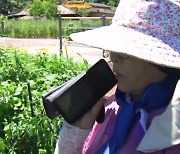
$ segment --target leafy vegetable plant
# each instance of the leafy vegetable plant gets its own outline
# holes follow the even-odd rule
[[[7,154],[5,153],[14,154],[24,154],[22,153],[31,154],[48,154],[53,153],[59,130],[62,124],[62,117],[52,120],[48,119],[44,111],[44,110],[41,98],[42,94],[70,79],[71,78],[87,68],[87,63],[81,63],[73,62],[72,58],[67,58],[55,56],[51,56],[44,54],[36,55],[31,55],[23,53],[16,49],[8,48],[0,48],[0,153]]]

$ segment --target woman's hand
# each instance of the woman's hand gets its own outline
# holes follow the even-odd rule
[[[95,121],[99,113],[102,108],[103,106],[104,108],[104,103],[107,99],[108,98],[103,98],[97,102],[92,109],[87,112],[83,117],[73,124],[73,125],[82,129],[90,129],[92,128]]]

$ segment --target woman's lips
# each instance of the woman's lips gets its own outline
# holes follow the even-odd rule
[[[112,69],[114,74],[116,78],[117,79],[123,76],[113,68],[114,69]]]
[[[118,73],[115,72],[115,76],[117,79],[121,77],[122,77],[122,75]]]

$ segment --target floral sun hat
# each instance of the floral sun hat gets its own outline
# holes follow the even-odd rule
[[[161,65],[180,69],[180,0],[121,0],[118,6],[110,26],[106,26],[83,32],[76,33],[69,35],[74,41],[94,47],[109,51],[123,53],[157,64]]]

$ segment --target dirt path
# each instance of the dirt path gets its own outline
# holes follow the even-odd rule
[[[20,49],[25,50],[30,53],[35,54],[39,52],[45,52],[49,54],[59,54],[59,50],[60,50],[59,44],[60,44],[58,39],[23,39],[5,38],[0,38],[0,48],[1,46],[6,47],[16,47]],[[103,50],[99,49],[92,48],[85,46],[72,42],[63,42],[63,53],[68,53],[68,56],[72,56],[75,61],[83,61],[83,58],[87,60],[88,62],[88,63],[92,64],[96,63],[99,59],[103,58],[102,55],[102,51]],[[106,94],[107,96],[111,96],[114,92],[116,88],[115,86],[113,89]]]
[[[45,52],[49,54],[59,54],[60,47],[59,46],[60,43],[58,39],[24,39],[6,38],[0,38],[0,46],[9,47],[16,47],[27,51],[27,52],[35,54],[36,53],[41,52]],[[91,64],[93,64],[103,57],[102,56],[102,50],[100,49],[96,49],[85,46],[72,42],[66,42],[64,40],[62,51],[63,49],[63,53],[67,52],[69,56],[73,57],[75,61],[76,60],[82,60],[83,58],[87,60]],[[82,56],[79,56],[80,55]]]

